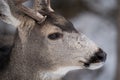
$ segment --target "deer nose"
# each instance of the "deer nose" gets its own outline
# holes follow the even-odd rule
[[[91,57],[89,62],[91,63],[104,62],[105,62],[107,54],[101,49],[100,49],[94,54],[95,55]]]
[[[96,53],[95,56],[97,56],[98,59],[104,62],[105,61],[106,61],[107,54],[101,49],[98,50],[100,51]]]

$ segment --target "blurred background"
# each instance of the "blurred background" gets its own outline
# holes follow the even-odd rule
[[[108,57],[106,62],[103,68],[94,71],[90,70],[86,70],[72,71],[67,74],[64,78],[66,80],[120,80],[120,56],[119,52],[120,52],[119,46],[120,42],[120,9],[119,11],[120,1],[118,0],[51,0],[52,7],[59,13],[61,14],[72,22],[77,30],[83,33],[87,36],[97,44],[107,53]],[[1,35],[4,39],[4,35],[8,35],[10,36],[14,35],[15,30],[13,27],[2,22],[0,22],[0,37]],[[30,1],[29,3],[25,3],[28,5],[30,5]]]

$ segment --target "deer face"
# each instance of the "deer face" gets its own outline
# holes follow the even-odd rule
[[[50,13],[52,14],[48,16],[46,20],[41,26],[39,25],[37,25],[33,31],[35,32],[31,32],[31,39],[28,40],[33,40],[33,36],[32,36],[34,33],[34,46],[31,44],[34,48],[30,48],[34,50],[29,50],[30,52],[33,51],[34,54],[32,56],[36,55],[40,58],[30,59],[37,61],[40,67],[43,67],[41,68],[45,70],[43,71],[54,73],[52,74],[56,74],[65,75],[68,71],[78,69],[95,69],[99,68],[103,66],[104,62],[106,59],[106,53],[105,53],[90,40],[84,35],[81,33],[77,32],[72,24],[63,17],[54,13]],[[43,62],[41,66],[40,62]],[[30,42],[28,47],[29,47],[31,42]],[[38,52],[34,51],[37,50]],[[36,46],[36,48],[34,47]]]
[[[66,74],[69,71],[77,69],[96,69],[102,67],[106,58],[106,53],[105,53],[90,40],[84,35],[81,33],[77,32],[72,23],[67,20],[63,17],[57,14],[50,8],[50,3],[49,5],[50,0],[43,0],[48,2],[46,5],[47,7],[45,11],[47,10],[47,14],[44,14],[47,16],[41,24],[37,24],[34,20],[39,21],[39,18],[43,18],[39,13],[35,15],[34,14],[31,9],[28,9],[22,6],[20,6],[21,8],[21,12],[28,15],[27,18],[24,14],[23,16],[22,14],[23,20],[18,19],[14,17],[10,10],[10,8],[8,4],[3,0],[0,1],[1,3],[3,8],[0,7],[0,19],[9,24],[11,24],[17,27],[21,43],[19,44],[22,44],[22,48],[20,48],[23,52],[19,51],[24,54],[22,54],[23,58],[21,59],[21,55],[18,53],[17,52],[19,58],[20,55],[20,59],[18,59],[17,64],[18,66],[20,60],[24,59],[25,60],[21,61],[20,62],[26,61],[25,65],[23,62],[22,64],[27,70],[22,69],[30,74],[30,72],[36,75],[40,74],[40,76],[42,76],[42,80],[44,80],[43,77],[47,76],[48,77],[52,75],[57,75],[62,76]],[[34,24],[30,23],[32,22],[36,24]],[[35,76],[36,80],[39,80],[36,78]],[[31,27],[32,25],[32,28],[28,28]],[[12,0],[7,0],[10,1]],[[24,1],[26,0],[21,0]],[[5,13],[7,12],[8,14]],[[29,36],[28,34],[29,31]],[[4,7],[4,11],[3,9]],[[28,17],[29,15],[29,19]],[[17,22],[17,26],[16,24]]]

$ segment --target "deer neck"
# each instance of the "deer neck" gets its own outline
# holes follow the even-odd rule
[[[49,72],[45,72],[43,69],[39,69],[33,70],[33,68],[29,66],[26,53],[25,48],[27,43],[26,41],[23,45],[23,42],[21,40],[19,35],[17,35],[15,42],[15,46],[13,48],[10,58],[10,62],[8,66],[4,72],[0,72],[0,76],[1,74],[0,79],[3,80],[62,80],[60,76],[59,75],[55,75]]]
[[[23,79],[21,78],[25,77],[26,73],[25,69],[26,71],[25,67],[26,69],[25,65],[26,67],[25,63],[26,64],[25,60],[26,62],[25,57],[25,56],[23,52],[23,46],[19,36],[17,34],[17,36],[14,42],[14,46],[10,55],[9,65],[8,63],[7,68],[4,68],[6,69],[1,72],[0,73],[1,77],[0,75],[0,79],[5,80],[26,80],[28,79]]]

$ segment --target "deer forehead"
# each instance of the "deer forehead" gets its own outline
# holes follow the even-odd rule
[[[20,20],[20,25],[17,27],[20,28],[18,27],[25,28],[35,27],[35,21],[27,16],[21,15],[19,16],[18,17],[19,22]]]
[[[58,32],[61,33],[62,33],[62,30],[58,27],[54,25],[50,24],[47,24],[43,26],[40,30],[40,32],[44,35],[46,35]]]

